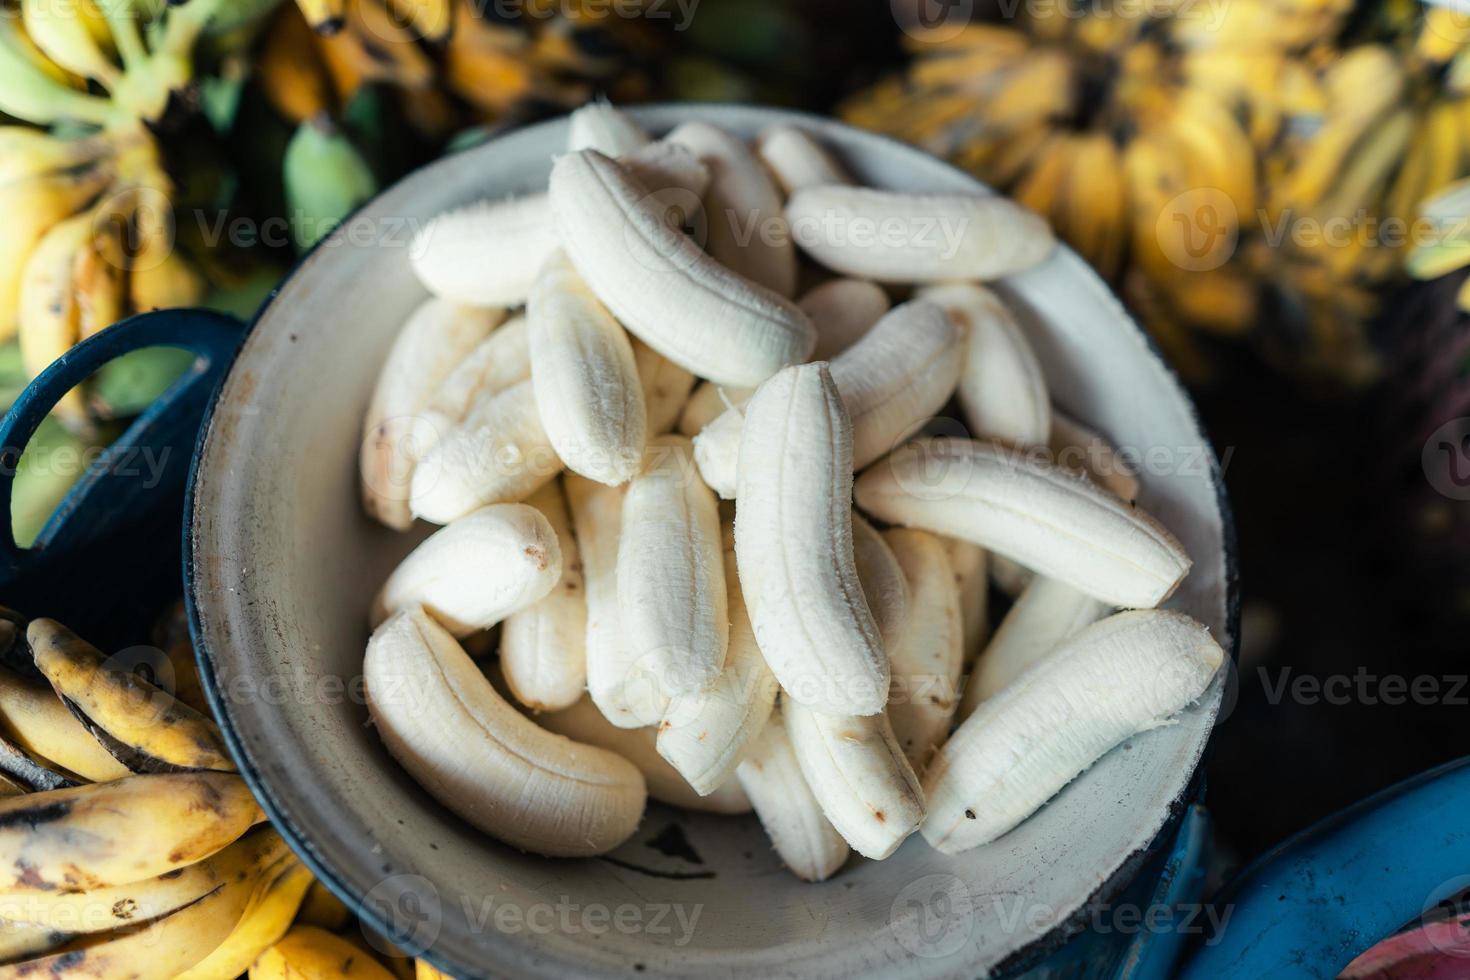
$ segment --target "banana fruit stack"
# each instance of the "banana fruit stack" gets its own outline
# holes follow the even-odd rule
[[[531,2],[507,6],[508,14],[499,16],[476,0],[300,0],[299,8],[282,7],[269,27],[255,70],[270,101],[287,118],[298,123],[338,111],[363,85],[377,83],[394,89],[408,121],[421,132],[441,138],[468,119],[513,120],[524,114],[577,106],[599,91],[627,97],[638,96],[646,83],[630,72],[635,53],[649,47],[650,39],[636,18],[598,4]]]
[[[413,976],[413,963],[382,939],[359,928],[345,906],[319,885],[269,825],[226,752],[220,733],[207,714],[180,608],[161,621],[156,640],[165,653],[152,658],[107,657],[52,619],[32,620],[0,608],[0,840],[7,872],[0,876],[0,978],[35,976],[191,980],[309,976],[383,978]]]
[[[605,102],[572,113],[568,150],[553,163],[548,192],[482,202],[433,219],[410,250],[415,271],[433,295],[405,324],[382,369],[361,444],[362,499],[370,516],[398,530],[420,517],[442,525],[393,570],[372,604],[363,675],[370,714],[387,751],[425,790],[466,822],[513,847],[556,858],[605,854],[636,832],[648,799],[720,815],[755,811],[785,865],[807,881],[829,878],[851,854],[886,859],[915,831],[945,854],[985,845],[1017,826],[1063,786],[1130,734],[1164,723],[1203,694],[1224,658],[1204,626],[1158,607],[1187,575],[1191,561],[1171,534],[1131,501],[1139,489],[1102,438],[1056,412],[1022,324],[983,282],[1036,266],[1052,254],[1055,239],[1043,220],[999,195],[898,193],[857,186],[838,160],[801,128],[767,130],[753,145],[703,121],[686,122],[658,141]],[[1016,578],[1034,577],[988,644],[987,552]],[[972,438],[929,438],[919,432],[956,394]]]
[[[1052,219],[1061,235],[1120,289],[1181,369],[1200,379],[1209,373],[1207,336],[1251,336],[1269,356],[1308,373],[1350,383],[1369,379],[1377,369],[1367,332],[1385,288],[1401,280],[1409,236],[1422,198],[1465,172],[1470,162],[1470,103],[1464,100],[1470,15],[1397,3],[1398,17],[1348,41],[1343,32],[1352,5],[1341,0],[1246,0],[1222,5],[1160,4],[1143,11],[1086,12],[1052,4],[1010,24],[945,24],[907,32],[913,60],[907,72],[854,97],[842,110],[849,121],[908,140],[954,161]]]
[[[18,336],[25,368],[33,377],[77,342],[134,312],[197,304],[204,292],[204,278],[173,242],[173,183],[164,168],[152,126],[177,105],[192,79],[192,50],[224,0],[196,0],[166,9],[141,2],[6,0],[0,21],[0,111],[21,122],[0,126],[0,207],[7,219],[0,241],[0,343]],[[91,420],[83,391],[77,389],[57,405],[57,414],[70,428],[84,429]]]

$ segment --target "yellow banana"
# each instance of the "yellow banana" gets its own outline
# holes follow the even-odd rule
[[[1470,13],[1450,6],[1428,6],[1424,13],[1421,29],[1416,40],[1414,51],[1417,56],[1432,64],[1441,64],[1450,60],[1462,51],[1470,41]]]
[[[93,233],[94,214],[88,211],[64,220],[46,232],[26,262],[21,283],[18,314],[20,347],[23,365],[30,376],[34,377],[69,350],[79,339],[79,316],[73,276],[77,255],[89,242]],[[87,417],[82,392],[79,387],[65,394],[52,411],[74,431],[86,425]]]
[[[137,251],[130,264],[129,287],[129,304],[135,313],[198,305],[207,289],[203,277],[177,247],[170,218],[161,208],[139,206],[134,216],[137,239]],[[167,193],[162,202],[167,205]]]
[[[111,139],[101,136],[70,139],[55,137],[43,130],[21,125],[0,126],[0,186],[14,181],[89,164],[109,154],[111,150]]]
[[[104,782],[124,777],[130,772],[109,754],[48,688],[5,671],[0,671],[0,728],[8,738],[27,752],[50,761],[83,778],[95,782]],[[0,919],[9,918],[0,911]]]
[[[293,858],[276,865],[271,878],[263,878],[239,922],[227,938],[203,960],[177,976],[176,980],[232,980],[245,974],[260,955],[281,939],[292,926],[292,920],[301,904],[304,894],[313,881],[310,870]]]
[[[79,211],[106,186],[111,177],[103,167],[93,167],[78,173],[47,173],[0,185],[0,213],[5,216],[4,234],[0,234],[0,343],[7,341],[16,333],[21,286],[27,261],[42,238],[52,227]]]
[[[88,890],[136,882],[188,866],[224,848],[264,817],[242,780],[233,774],[203,772],[176,774],[153,774],[0,800],[0,889],[20,891]]]
[[[1127,238],[1126,189],[1123,184],[1122,162],[1112,138],[1102,132],[1079,137],[1080,144],[1071,162],[1061,193],[1059,224],[1068,241],[1107,279],[1112,280],[1119,272],[1123,248]]]
[[[122,253],[121,231],[113,225],[105,223],[96,232],[92,241],[78,252],[72,274],[77,306],[79,338],[86,339],[125,317],[127,310],[127,289],[123,274],[124,257]]]
[[[119,71],[100,46],[80,11],[84,0],[75,0],[71,3],[61,3],[54,0],[21,0],[21,9],[24,26],[31,39],[43,53],[59,66],[77,75],[95,79],[109,89],[115,88],[119,79]]]
[[[394,974],[346,940],[313,926],[296,926],[289,931],[284,938],[262,954],[250,968],[249,980],[296,980],[300,978],[350,978],[354,980],[394,980]]]
[[[1017,183],[1011,195],[1019,203],[1042,215],[1048,215],[1065,179],[1070,161],[1076,149],[1077,138],[1067,133],[1057,133],[1037,153],[1033,164]]]
[[[44,67],[52,64],[37,52],[33,43],[21,30],[18,19],[7,13],[0,16],[0,111],[31,123],[45,126],[65,119],[104,127],[114,119],[115,111],[107,100],[77,91]]]
[[[442,42],[449,37],[453,29],[453,9],[451,0],[388,0],[390,11],[399,21],[410,27],[419,37],[432,42]]]
[[[423,960],[418,960],[415,964],[415,980],[453,980],[448,975],[441,972]]]
[[[275,864],[263,867],[250,849],[229,852],[221,864],[223,883],[201,899],[153,921],[107,933],[84,936],[39,957],[0,967],[0,980],[17,980],[28,977],[125,977],[131,980],[171,980],[201,961],[224,942],[241,919],[262,874],[270,874]],[[260,843],[262,848],[279,846],[279,838],[268,830],[265,834],[276,841]]]
[[[312,883],[304,899],[296,920],[298,924],[316,926],[330,932],[341,931],[353,917],[349,909],[328,889],[321,882],[317,881]]]
[[[180,870],[130,884],[85,891],[33,891],[0,894],[0,920],[39,927],[59,934],[84,935],[105,932],[154,920],[188,906],[216,891],[231,871],[242,867],[263,869],[283,861],[290,855],[277,834],[267,827],[248,834],[212,856]],[[293,858],[288,864],[300,868]]]
[[[298,6],[313,30],[325,36],[335,35],[345,27],[347,0],[297,0]]]
[[[165,772],[187,770],[234,771],[234,766],[215,723],[135,673],[109,665],[103,654],[52,619],[34,619],[26,631],[36,664],[65,703],[73,710],[111,753],[135,772]]]

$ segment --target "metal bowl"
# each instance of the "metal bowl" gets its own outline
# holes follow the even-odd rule
[[[698,816],[652,806],[634,839],[600,860],[552,860],[519,853],[470,828],[428,797],[392,762],[370,725],[359,688],[368,603],[383,578],[421,535],[398,536],[364,518],[358,505],[356,457],[364,408],[393,334],[425,293],[409,268],[407,250],[414,228],[440,211],[480,198],[541,189],[567,134],[564,119],[516,131],[421,170],[371,202],[305,259],[260,314],[215,404],[192,484],[191,610],[204,680],[241,769],[281,831],[321,878],[370,923],[458,975],[549,977],[623,975],[726,977],[972,977],[1010,968],[1041,954],[1081,926],[1083,909],[1121,889],[1182,807],[1221,703],[1222,679],[1172,726],[1148,733],[1109,754],[1026,823],[993,845],[954,857],[940,856],[915,835],[887,862],[856,860],[826,884],[804,884],[783,870],[754,817]],[[1059,404],[1143,456],[1143,504],[1182,539],[1196,566],[1171,604],[1204,622],[1229,647],[1233,642],[1232,534],[1218,469],[1185,392],[1112,294],[1076,255],[1063,248],[1043,266],[1002,284],[1023,315]],[[656,133],[697,117],[748,137],[777,122],[797,123],[820,136],[864,183],[894,189],[975,191],[973,179],[912,148],[826,120],[756,107],[668,105],[637,109],[636,118]]]

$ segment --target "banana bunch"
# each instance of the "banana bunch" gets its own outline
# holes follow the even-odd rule
[[[0,873],[0,978],[31,976],[227,979],[243,976],[412,976],[412,962],[379,937],[360,931],[346,907],[318,883],[268,824],[226,752],[203,700],[180,604],[159,621],[153,640],[160,652],[155,657],[105,656],[59,623],[0,610],[0,856],[9,870]],[[330,962],[340,967],[313,974]]]
[[[0,241],[0,345],[18,337],[23,365],[32,377],[78,342],[134,312],[198,304],[206,285],[194,263],[174,246],[174,190],[155,131],[193,98],[194,48],[217,20],[235,21],[249,5],[203,0],[167,6],[136,0],[5,0],[0,7],[0,111],[17,121],[0,127],[0,209],[8,218]],[[77,389],[59,403],[56,415],[70,428],[84,432],[96,417],[109,417],[105,405],[88,405],[86,392]]]
[[[1277,361],[1340,381],[1363,381],[1376,371],[1366,332],[1386,287],[1400,278],[1410,228],[1424,195],[1465,173],[1470,157],[1470,54],[1470,15],[1407,3],[1408,13],[1349,45],[1342,40],[1351,4],[1341,0],[1242,0],[1208,9],[1196,4],[1151,5],[1148,10],[1055,10],[1006,24],[942,25],[908,31],[913,60],[906,72],[854,97],[842,109],[849,121],[905,139],[951,159],[1049,218],[1061,234],[1121,292],[1183,372],[1199,379],[1209,374],[1207,336],[1249,337]]]
[[[629,76],[633,54],[650,43],[636,18],[613,14],[604,4],[529,0],[508,16],[496,16],[474,0],[300,0],[298,8],[281,8],[270,25],[257,64],[257,75],[270,101],[283,116],[297,123],[338,111],[366,84],[382,84],[393,90],[408,121],[422,133],[441,138],[469,119],[501,120],[532,112],[575,107],[599,90],[630,96],[640,91],[638,78]]]

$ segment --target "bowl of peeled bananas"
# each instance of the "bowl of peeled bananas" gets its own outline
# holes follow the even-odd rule
[[[603,102],[446,158],[376,197],[305,259],[257,318],[214,405],[192,479],[188,589],[202,676],[234,759],[280,833],[373,928],[453,975],[951,976],[985,974],[1042,956],[1080,928],[1090,901],[1116,894],[1170,834],[1219,711],[1233,636],[1231,534],[1217,466],[1181,387],[1108,289],[1034,214],[923,153],[818,117],[756,108],[668,105],[621,111]]]

